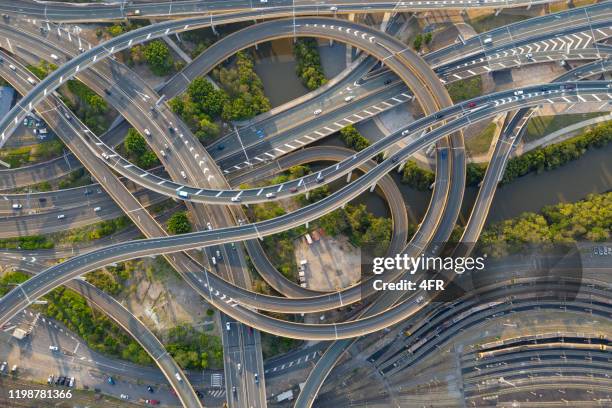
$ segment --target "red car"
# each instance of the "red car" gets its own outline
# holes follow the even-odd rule
[[[478,105],[474,102],[469,102],[467,106],[470,108],[476,107]]]
[[[145,400],[146,403],[152,405],[159,405],[160,403],[160,401],[152,399],[148,400]]]

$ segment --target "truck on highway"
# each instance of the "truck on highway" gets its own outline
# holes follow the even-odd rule
[[[185,199],[189,198],[189,194],[185,191],[182,191],[182,190],[178,192],[178,194],[179,198],[184,199]]]

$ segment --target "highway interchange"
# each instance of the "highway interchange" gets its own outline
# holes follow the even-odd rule
[[[148,238],[112,244],[73,257],[39,273],[0,299],[0,320],[2,324],[56,286],[70,284],[129,331],[153,357],[185,406],[201,406],[188,381],[177,380],[178,367],[147,328],[134,329],[129,319],[140,322],[106,296],[71,279],[108,264],[149,255],[165,255],[189,285],[225,315],[221,321],[236,329],[223,331],[226,385],[239,384],[240,396],[229,398],[231,406],[265,406],[266,400],[259,335],[239,322],[276,335],[307,340],[335,340],[309,377],[295,406],[310,406],[327,375],[352,339],[416,317],[426,305],[414,298],[379,301],[357,320],[328,324],[295,323],[270,317],[256,310],[286,313],[313,313],[339,308],[363,300],[365,283],[327,294],[304,290],[288,281],[270,264],[257,239],[305,224],[347,203],[367,189],[379,185],[390,203],[397,194],[386,176],[415,153],[437,142],[436,179],[430,208],[410,242],[406,245],[406,212],[392,205],[394,232],[390,253],[405,252],[413,254],[438,250],[432,243],[446,241],[457,220],[465,182],[465,160],[461,130],[473,123],[517,110],[499,139],[462,239],[474,243],[482,231],[496,186],[532,106],[561,103],[607,104],[612,98],[609,81],[577,81],[580,77],[607,72],[610,64],[606,48],[597,46],[611,35],[609,2],[515,24],[512,30],[496,29],[422,58],[389,35],[363,25],[344,20],[319,17],[295,17],[323,9],[328,15],[353,11],[367,12],[442,7],[513,7],[522,2],[420,2],[350,4],[342,2],[319,4],[275,2],[253,9],[241,2],[211,2],[197,13],[217,12],[221,14],[166,21],[137,29],[78,53],[82,39],[65,41],[71,35],[37,19],[46,18],[53,21],[89,21],[87,15],[95,10],[97,20],[122,18],[127,13],[134,16],[135,5],[43,5],[19,1],[0,9],[19,16],[0,26],[10,53],[28,50],[33,61],[55,51],[70,58],[46,78],[32,86],[26,67],[7,53],[3,57],[19,69],[0,68],[0,74],[25,96],[0,123],[3,145],[25,113],[35,108],[75,155],[61,160],[43,178],[61,175],[68,160],[85,165],[108,195],[99,192],[95,185],[53,198],[52,194],[38,193],[69,208],[72,228],[126,213]],[[202,147],[181,120],[162,104],[155,116],[146,113],[160,95],[171,97],[184,91],[188,79],[202,75],[239,50],[264,41],[291,36],[313,36],[348,43],[379,60],[402,81],[388,88],[386,72],[359,85],[358,96],[349,105],[331,101],[331,112],[294,129],[288,124],[316,106],[317,96],[264,120],[261,128],[273,129],[269,139],[258,141],[255,132],[246,132],[244,151]],[[252,170],[266,172],[266,164],[295,149],[290,143],[305,145],[315,131],[321,139],[344,126],[336,123],[354,116],[364,120],[371,105],[418,103],[426,115],[354,155],[344,151],[302,150],[281,159],[293,164],[323,160],[340,161],[312,174],[280,184],[250,189],[231,189],[223,174],[238,170],[247,178],[255,160],[265,164]],[[294,15],[254,25],[229,36],[208,49],[171,80],[156,92],[126,67],[107,57],[125,48],[172,33],[219,24]],[[153,129],[152,149],[159,152],[170,142],[177,152],[161,160],[170,174],[160,176],[134,166],[114,150],[126,128],[125,120],[101,138],[94,134],[54,95],[54,90],[73,75],[104,96],[137,130]],[[512,66],[559,60],[594,61],[549,84],[540,84],[489,94],[453,105],[442,83]],[[366,170],[361,176],[320,201],[277,218],[253,224],[236,223],[244,217],[240,205],[296,196],[359,170]],[[144,207],[166,198],[180,197],[197,219],[199,232],[170,237]],[[49,223],[48,217],[56,212],[39,206],[38,194],[28,197],[8,194],[0,210],[9,212],[8,203],[32,200],[40,213],[0,220],[3,237],[55,231],[62,222]],[[252,293],[242,251],[235,254],[224,245],[243,240],[259,274],[285,297]],[[199,2],[186,2],[138,4],[138,16],[180,17],[182,13],[192,15]],[[222,248],[227,259],[219,273],[197,262],[189,251],[204,248],[211,255],[213,248]],[[370,160],[404,139],[405,146],[376,165]],[[96,190],[89,209],[75,205],[86,193]],[[372,66],[369,56],[353,70],[360,75]],[[31,176],[23,176],[25,181],[3,180],[3,186],[28,184]],[[112,170],[138,186],[130,192]],[[178,168],[188,172],[188,184],[182,184]],[[103,211],[92,215],[92,203],[102,203]],[[332,93],[351,82],[340,78]],[[48,29],[41,43],[37,24]],[[222,142],[235,149],[234,134]],[[236,361],[243,361],[244,372],[260,376],[244,376]],[[483,44],[485,37],[496,44],[491,49]],[[209,219],[215,225],[212,230],[205,228]],[[290,144],[279,154],[268,154]],[[167,131],[169,121],[175,129]]]

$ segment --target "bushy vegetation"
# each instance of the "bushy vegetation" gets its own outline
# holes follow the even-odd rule
[[[425,34],[420,34],[420,33],[416,35],[413,41],[413,46],[416,51],[420,51],[422,49],[423,43],[427,44],[428,46],[431,42],[433,36],[431,32],[429,32]]]
[[[447,86],[448,91],[452,101],[456,103],[474,98],[482,94],[482,80],[481,76],[476,76],[471,78],[461,80],[453,82]]]
[[[369,140],[362,135],[353,125],[348,126],[343,128],[339,131],[341,140],[349,147],[357,151],[361,151],[370,145]]]
[[[223,351],[220,339],[215,336],[205,334],[197,331],[192,327],[188,325],[181,325],[170,329],[167,336],[166,348],[180,366],[184,369],[196,369],[219,368],[223,368]]]
[[[246,52],[238,52],[236,56],[234,66],[218,68],[213,71],[213,76],[219,83],[222,89],[216,89],[206,78],[197,78],[189,86],[186,93],[169,101],[170,106],[190,127],[196,136],[203,142],[219,135],[220,129],[218,124],[219,120],[229,121],[247,119],[270,109],[270,103],[264,93],[261,80],[254,71],[252,57]]]
[[[338,209],[321,217],[317,223],[328,235],[335,236],[341,233],[347,235],[354,245],[359,247],[365,244],[371,244],[375,246],[374,251],[375,255],[383,255],[387,249],[390,243],[392,228],[392,221],[388,218],[375,216],[367,210],[364,204],[357,205],[348,205],[343,209]]]
[[[271,105],[263,90],[263,83],[254,70],[252,57],[247,52],[241,51],[236,54],[235,62],[235,66],[230,68],[221,67],[213,71],[213,75],[229,96],[229,100],[223,105],[222,118],[227,121],[248,119],[256,115],[270,110]]]
[[[612,139],[612,122],[605,122],[579,135],[559,143],[540,148],[535,149],[509,160],[502,179],[501,183],[508,183],[518,178],[532,172],[540,172],[554,169],[579,158],[589,149],[605,147]],[[486,166],[478,164],[468,165],[468,184],[475,185],[482,180]]]
[[[64,144],[59,140],[55,139],[49,141],[41,142],[34,145],[11,148],[3,148],[0,152],[0,159],[10,164],[12,168],[20,167],[26,165],[48,160],[62,155],[64,147]]]
[[[209,138],[218,136],[219,132],[219,126],[214,122],[220,118],[225,105],[229,99],[227,94],[221,89],[217,90],[206,78],[198,77],[188,87],[186,93],[170,100],[169,104],[173,111],[179,115],[188,125],[194,132],[195,135],[203,142]]]
[[[125,281],[129,280],[130,272],[126,267],[126,263],[120,263],[115,266],[107,266],[99,270],[91,272],[85,275],[85,280],[105,292],[111,295],[115,295],[119,294],[124,286]]]
[[[507,184],[522,176],[534,172],[549,171],[579,158],[589,149],[605,147],[612,139],[612,122],[605,122],[577,136],[562,142],[544,147],[535,149],[516,157],[509,159],[501,183]],[[435,175],[431,171],[419,168],[414,162],[408,161],[405,167],[402,181],[414,188],[425,191],[434,179]],[[466,170],[466,186],[477,186],[483,179],[488,165],[483,163],[468,163]]]
[[[84,242],[92,240],[99,239],[112,234],[127,227],[127,226],[131,225],[131,220],[126,216],[124,215],[114,219],[103,221],[90,225],[81,228],[77,228],[66,231],[67,235],[61,240],[64,242],[71,243]]]
[[[3,296],[15,287],[15,285],[19,284],[29,279],[28,275],[22,272],[18,271],[10,272],[3,274],[0,278],[0,296]]]
[[[58,66],[54,64],[41,59],[37,65],[32,65],[30,64],[26,66],[27,69],[40,79],[44,79],[50,73],[58,68]]]
[[[495,224],[484,231],[480,240],[486,247],[492,247],[495,254],[520,251],[527,243],[565,243],[583,240],[594,241],[604,241],[610,239],[610,230],[612,226],[612,192],[596,195],[590,195],[584,200],[574,203],[563,203],[546,207],[538,214],[534,213],[525,213],[518,217]]]
[[[145,139],[143,137],[136,129],[130,127],[124,141],[123,145],[127,154],[128,158],[138,166],[144,169],[149,169],[159,164],[158,158],[148,146]]]
[[[11,238],[4,239],[0,239],[0,248],[5,249],[18,249],[29,250],[46,249],[50,249],[54,247],[54,241],[50,239],[46,236],[40,235],[35,235],[31,236],[26,236]]]
[[[60,287],[52,291],[45,297],[50,302],[43,309],[43,313],[52,318],[63,323],[70,329],[82,337],[93,350],[109,355],[122,358],[135,363],[144,365],[153,363],[146,352],[129,336],[105,316],[91,308],[83,297],[68,289]]]
[[[103,133],[108,127],[108,122],[105,117],[109,110],[109,108],[105,100],[80,81],[76,80],[70,80],[66,82],[66,88],[76,99],[64,97],[62,99],[66,104],[90,129],[96,133]],[[57,65],[42,60],[36,65],[27,65],[28,70],[40,79],[45,78],[48,74],[57,69]],[[60,92],[65,90],[61,87]]]
[[[150,365],[152,361],[146,352],[128,335],[118,326],[108,318],[90,307],[84,297],[71,290],[61,287],[53,290],[43,298],[48,301],[48,305],[39,305],[33,306],[44,314],[60,322],[83,338],[93,350],[139,364]],[[0,278],[0,297],[12,289],[14,285],[25,281],[30,278],[27,274],[18,271],[5,274]]]
[[[109,108],[105,100],[84,84],[77,80],[69,80],[66,84],[68,90],[75,96],[76,100],[69,98],[62,98],[68,107],[82,120],[84,124],[97,134],[101,134],[108,129],[109,123],[106,117]]]
[[[294,46],[294,54],[297,62],[296,71],[303,84],[310,90],[314,90],[327,82],[322,68],[316,40],[312,38],[302,38],[297,40]]]
[[[420,168],[414,160],[408,160],[405,165],[403,169],[402,182],[407,184],[414,188],[421,191],[427,191],[435,179],[435,174],[429,170]]]
[[[86,185],[91,183],[91,179],[88,173],[82,168],[76,170],[71,172],[66,176],[59,181],[58,186],[61,189],[66,189]]]
[[[187,215],[186,211],[181,211],[173,214],[168,221],[167,226],[169,232],[173,234],[182,234],[186,233],[191,232],[192,226]]]
[[[169,74],[172,70],[173,66],[172,60],[168,46],[161,40],[154,40],[145,45],[142,50],[143,55],[151,70],[155,75],[162,76]]]

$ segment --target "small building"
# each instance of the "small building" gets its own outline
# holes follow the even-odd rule
[[[293,392],[292,390],[288,390],[277,395],[276,398],[277,402],[289,401],[293,400],[294,396],[293,397]]]
[[[28,336],[29,334],[29,332],[20,328],[16,328],[13,332],[12,334],[16,339],[21,340]]]

